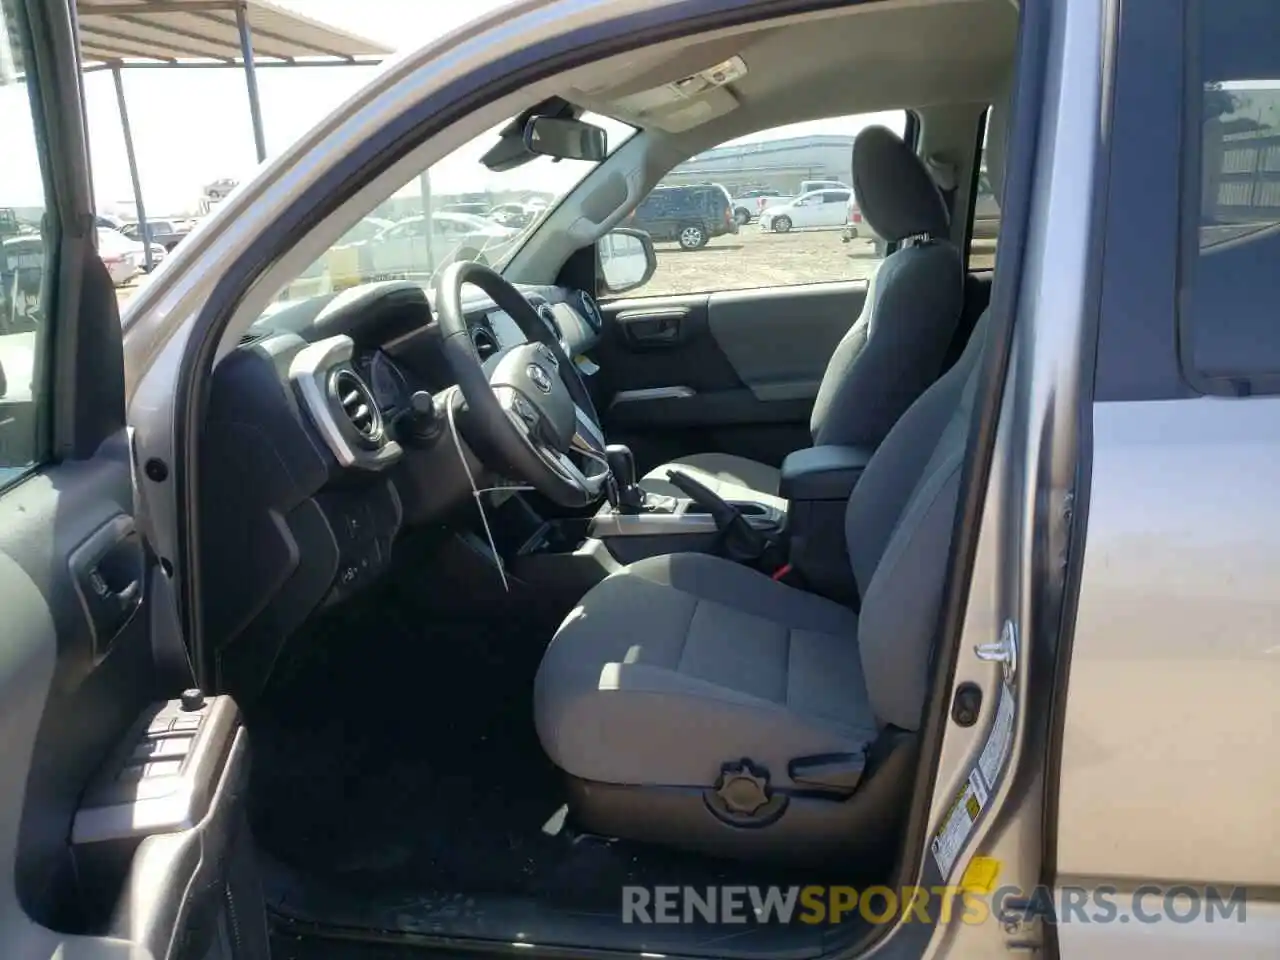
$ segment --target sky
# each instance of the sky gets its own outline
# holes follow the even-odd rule
[[[146,70],[122,72],[147,216],[160,217],[194,209],[202,185],[224,177],[247,179],[257,165],[243,74],[236,70]],[[469,0],[452,3],[429,0],[276,0],[280,5],[399,50],[419,46],[487,12],[506,5],[510,0]],[[262,69],[257,72],[268,155],[280,152],[371,78],[378,67],[308,68],[302,69]],[[131,217],[133,193],[112,78],[105,70],[85,76],[85,93],[95,190],[99,212]],[[42,202],[25,91],[19,86],[0,86],[0,131],[8,131],[0,158],[0,206],[41,206]],[[557,164],[541,159],[504,175],[491,175],[477,163],[485,144],[477,142],[433,168],[432,188],[444,192],[501,188],[517,181],[544,189],[567,188],[586,171],[567,163]],[[856,133],[868,120],[807,122],[770,134]],[[616,138],[621,128],[614,125],[610,132]]]

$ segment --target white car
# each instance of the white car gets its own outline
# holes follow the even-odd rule
[[[358,251],[360,275],[365,281],[391,279],[429,279],[435,270],[456,260],[474,260],[484,263],[493,263],[507,251],[519,231],[471,214],[451,212],[432,213],[429,223],[422,215],[409,217],[396,223],[371,240],[353,245]]]
[[[146,269],[146,259],[143,246],[140,242],[132,240],[119,231],[101,226],[97,228],[98,243],[97,247],[99,255],[108,270],[114,285],[123,286]],[[153,263],[158,263],[164,256],[164,248],[158,244],[152,244]]]
[[[842,188],[812,191],[783,204],[767,206],[760,214],[759,222],[761,230],[781,233],[785,233],[794,228],[838,228],[844,224],[848,204],[852,196],[852,190]]]

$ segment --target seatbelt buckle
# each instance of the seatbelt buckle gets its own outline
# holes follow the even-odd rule
[[[771,575],[771,579],[775,581],[784,582],[786,577],[793,572],[793,566],[789,561],[775,570]]]

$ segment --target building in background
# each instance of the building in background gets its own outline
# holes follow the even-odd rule
[[[808,135],[798,137],[717,147],[699,154],[673,168],[662,181],[665,185],[683,185],[710,181],[724,185],[734,197],[747,190],[761,188],[776,190],[785,195],[797,194],[802,180],[833,180],[848,184],[851,180],[852,135]]]
[[[1228,240],[1242,229],[1273,225],[1280,221],[1280,88],[1280,84],[1270,88],[1215,85],[1206,91],[1202,157],[1202,243]]]

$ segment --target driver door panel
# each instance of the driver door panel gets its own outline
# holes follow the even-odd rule
[[[10,153],[20,179],[44,186],[43,205],[31,218],[38,251],[36,308],[6,300],[0,339],[5,408],[0,413],[0,754],[0,937],[4,958],[145,956],[178,960],[261,960],[269,956],[264,917],[250,883],[236,882],[238,936],[228,937],[226,919],[233,863],[245,866],[242,803],[221,785],[244,773],[244,736],[231,703],[218,709],[233,720],[222,741],[205,734],[204,761],[175,771],[153,765],[141,739],[160,705],[192,683],[168,579],[139,530],[130,434],[125,426],[122,334],[114,285],[97,253],[73,13],[69,2],[3,4],[0,14],[0,53],[20,68],[3,83],[16,107],[6,131],[18,148]],[[190,801],[159,786],[191,784]]]

